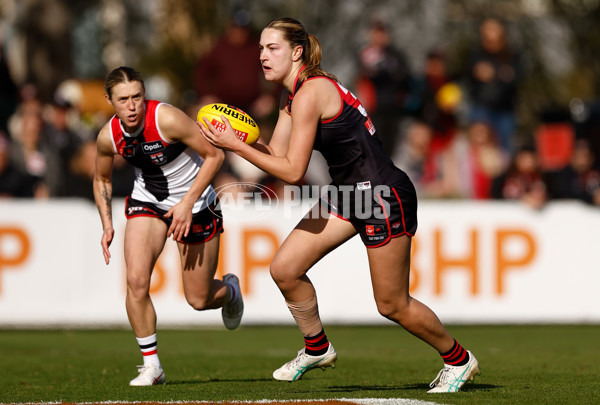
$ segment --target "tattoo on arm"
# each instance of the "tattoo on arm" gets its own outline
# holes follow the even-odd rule
[[[102,192],[102,197],[106,204],[106,213],[109,218],[112,219],[112,200],[111,193],[107,190],[106,186],[104,186]]]

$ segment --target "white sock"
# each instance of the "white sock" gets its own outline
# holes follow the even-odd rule
[[[140,338],[136,337],[139,346],[143,356],[144,366],[149,365],[161,366],[157,352],[157,338],[156,333],[152,335],[147,337]]]

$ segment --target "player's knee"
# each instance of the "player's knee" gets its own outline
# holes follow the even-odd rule
[[[285,291],[293,289],[297,282],[298,278],[289,268],[274,266],[272,265],[270,268],[270,273],[273,280],[281,291]]]
[[[135,297],[140,297],[145,296],[149,294],[149,290],[150,284],[148,277],[132,275],[127,275],[127,281],[128,293]]]
[[[281,291],[287,291],[292,290],[297,287],[298,283],[302,278],[305,273],[293,263],[282,259],[278,260],[277,255],[270,265],[270,274],[273,280]]]
[[[392,305],[388,305],[384,303],[377,303],[377,308],[380,315],[388,319],[392,319],[394,315],[395,311],[395,309]]]
[[[285,284],[288,278],[286,274],[286,269],[284,264],[276,260],[273,260],[270,266],[270,274],[273,280],[278,286],[281,284]]]
[[[393,321],[401,324],[407,315],[408,311],[408,306],[401,301],[396,299],[395,300],[389,299],[383,299],[376,302],[378,311],[382,316]]]
[[[206,296],[195,296],[191,297],[186,297],[186,299],[188,303],[194,310],[201,311],[206,310],[210,308],[211,300]]]

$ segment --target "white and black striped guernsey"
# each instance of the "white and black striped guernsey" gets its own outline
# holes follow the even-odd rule
[[[136,176],[131,197],[137,200],[151,203],[166,211],[178,203],[189,189],[194,181],[203,162],[203,158],[186,145],[182,143],[171,143],[162,135],[157,118],[158,109],[165,104],[155,100],[145,100],[144,122],[136,132],[131,134],[125,132],[118,117],[113,115],[110,124],[111,138],[115,153],[119,154],[135,167]],[[215,199],[214,189],[209,185],[194,205],[192,212],[196,213],[205,208]]]

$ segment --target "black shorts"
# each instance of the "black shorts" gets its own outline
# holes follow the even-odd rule
[[[221,210],[217,207],[218,201],[216,198],[208,207],[193,215],[190,231],[187,237],[183,237],[181,242],[187,244],[198,244],[207,242],[217,235],[223,232],[223,220]],[[163,216],[168,212],[158,208],[153,204],[136,200],[130,197],[126,198],[125,214],[127,219],[143,216],[159,218],[169,227],[173,219]]]
[[[346,196],[345,204],[336,204],[332,201],[339,201],[339,194],[332,199],[329,193],[321,197],[321,204],[325,206],[329,213],[348,221],[354,226],[365,246],[371,248],[382,246],[388,243],[392,238],[405,235],[413,237],[417,229],[417,196],[413,185],[409,180],[393,186],[378,186],[372,189],[352,192]]]

